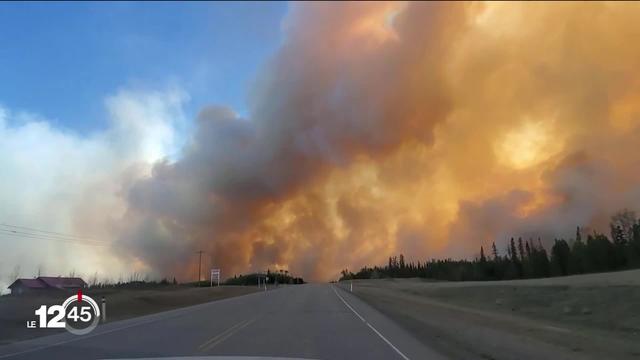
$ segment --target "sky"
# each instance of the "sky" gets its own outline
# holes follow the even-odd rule
[[[198,113],[206,105],[223,104],[239,114],[246,114],[248,97],[259,70],[275,52],[282,40],[281,24],[289,6],[283,2],[236,3],[174,2],[87,2],[83,3],[3,2],[0,7],[0,147],[4,152],[0,159],[3,168],[0,217],[0,223],[76,236],[78,231],[72,223],[73,202],[82,195],[74,189],[66,188],[62,183],[77,184],[79,188],[96,177],[108,177],[134,162],[154,161],[164,156],[176,156]],[[71,263],[69,258],[84,258],[95,251],[94,247],[47,240],[42,242],[28,237],[8,236],[4,235],[0,260],[0,286],[8,281],[7,276],[19,267],[21,275],[31,276],[40,266],[50,273],[68,272],[85,265]],[[110,265],[98,264],[90,255],[85,266],[101,271]],[[84,235],[93,239],[101,232],[90,228]],[[46,256],[52,251],[61,253],[57,259]],[[58,216],[46,205],[56,203]]]
[[[77,274],[105,281],[125,280],[136,274],[156,279],[176,277],[180,281],[193,280],[198,268],[198,251],[203,251],[203,268],[222,268],[222,276],[280,268],[311,281],[335,279],[341,270],[386,263],[388,257],[402,253],[409,262],[443,257],[472,258],[495,243],[502,254],[510,238],[538,239],[549,247],[555,238],[572,239],[579,225],[585,233],[608,232],[610,216],[623,209],[640,212],[640,48],[633,45],[640,36],[640,3],[565,2],[561,3],[491,2],[325,2],[321,3],[126,3],[0,4],[0,247],[0,281],[37,274]],[[76,241],[63,243],[60,237],[11,233],[8,224],[73,236]]]
[[[247,110],[247,91],[261,66],[274,52],[281,40],[280,25],[288,4],[280,2],[239,3],[169,2],[97,2],[75,3],[5,2],[0,5],[0,71],[0,103],[11,108],[34,112],[50,120],[53,125],[84,134],[105,128],[107,121],[104,110],[104,97],[122,87],[147,88],[177,85],[188,91],[190,98],[185,110],[190,117],[194,117],[202,106],[213,103],[225,104],[243,115]]]

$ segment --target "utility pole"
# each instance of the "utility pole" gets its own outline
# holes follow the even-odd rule
[[[198,250],[200,251],[195,252],[199,254],[199,262],[198,275],[198,279],[197,286],[200,286],[201,276],[201,263],[202,255],[203,251],[202,250]]]

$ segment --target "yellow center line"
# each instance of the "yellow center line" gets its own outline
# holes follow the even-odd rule
[[[249,320],[244,320],[234,325],[222,332],[223,333],[218,334],[199,346],[200,350],[201,349],[205,347],[210,343],[211,343],[215,341],[219,338],[223,336],[227,333],[232,331],[243,324]]]
[[[219,334],[215,336],[199,346],[199,350],[204,352],[209,350],[226,340],[235,334],[235,333],[244,328],[256,320],[255,318],[251,319],[245,320],[236,324]]]

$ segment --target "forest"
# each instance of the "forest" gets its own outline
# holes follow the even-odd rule
[[[294,276],[287,270],[279,270],[275,271],[267,270],[267,273],[255,273],[240,275],[234,275],[234,277],[228,279],[223,283],[226,285],[249,285],[249,286],[258,284],[258,278],[260,278],[260,284],[271,284],[275,285],[280,284],[304,284],[305,282],[303,278]]]
[[[640,268],[640,222],[633,211],[624,209],[611,217],[609,236],[595,231],[585,235],[580,227],[576,228],[575,237],[571,239],[555,239],[547,249],[543,244],[543,239],[512,237],[503,243],[505,250],[500,252],[495,241],[488,250],[480,246],[479,253],[473,260],[465,259],[433,259],[423,262],[406,261],[403,254],[390,257],[387,264],[380,266],[364,267],[354,274],[347,269],[342,271],[340,280],[382,278],[401,278],[416,277],[452,281],[477,281],[537,278]]]

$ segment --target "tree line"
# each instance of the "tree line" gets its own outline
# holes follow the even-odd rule
[[[266,280],[266,284],[303,284],[305,283],[302,277],[295,277],[287,270],[278,270],[273,272],[269,270],[265,273],[255,273],[240,275],[234,275],[234,277],[227,279],[223,284],[230,285],[256,285],[258,282],[258,278],[260,278],[260,283],[264,284]]]
[[[555,239],[549,251],[544,247],[540,238],[535,239],[510,238],[506,244],[506,251],[500,253],[494,241],[487,252],[481,245],[479,255],[473,260],[433,259],[425,262],[407,262],[402,254],[389,258],[385,266],[364,267],[354,274],[347,269],[341,272],[341,280],[354,279],[419,277],[432,279],[454,281],[475,281],[537,278],[640,268],[640,221],[633,211],[623,210],[612,216],[610,224],[610,236],[594,231],[584,238],[583,229],[576,227],[575,239]]]

